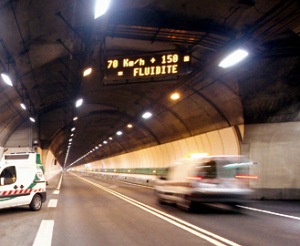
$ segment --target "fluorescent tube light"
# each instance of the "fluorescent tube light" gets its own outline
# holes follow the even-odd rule
[[[77,100],[75,105],[77,109],[79,107],[83,104],[83,98],[82,100],[81,98]]]
[[[152,117],[152,113],[150,112],[145,112],[142,116],[143,117],[141,118],[148,119]]]
[[[223,68],[227,68],[236,64],[244,59],[248,56],[248,52],[247,51],[242,49],[239,49],[230,54],[220,62],[218,66]]]
[[[25,104],[24,103],[20,103],[21,108],[24,110],[26,110],[27,109]]]
[[[88,68],[84,70],[83,75],[85,77],[91,74],[92,72],[92,68]]]
[[[96,19],[101,16],[105,14],[108,9],[110,2],[110,0],[96,0],[95,9],[95,14],[94,18]]]
[[[173,101],[174,99],[174,101],[179,99],[180,98],[180,94],[177,92],[173,93],[170,97]]]
[[[10,78],[7,74],[3,73],[1,73],[1,76],[3,80],[7,85],[12,86],[13,86],[13,84]]]

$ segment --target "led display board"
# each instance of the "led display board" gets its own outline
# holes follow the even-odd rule
[[[191,58],[189,54],[185,54],[173,52],[168,53],[162,53],[158,54],[134,56],[126,57],[118,57],[108,58],[106,61],[106,79],[126,79],[139,78],[152,77],[172,75],[179,75],[188,73],[190,68]]]

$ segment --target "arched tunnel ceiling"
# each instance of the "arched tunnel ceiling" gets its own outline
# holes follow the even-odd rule
[[[93,14],[94,0],[53,0],[49,1],[29,0],[0,0],[0,59],[2,72],[7,71],[13,79],[13,88],[1,82],[0,121],[1,133],[0,138],[2,147],[20,125],[31,115],[35,117],[40,147],[51,149],[58,161],[66,167],[77,160],[76,165],[160,144],[230,126],[255,123],[299,121],[300,97],[299,71],[300,39],[300,1],[282,0],[230,0],[226,1],[160,0],[112,0],[108,12],[94,21]],[[190,54],[191,60],[188,72],[174,75],[113,79],[107,75],[107,58],[153,56],[167,53]],[[225,54],[236,47],[244,47],[251,53],[245,62],[228,69],[219,68],[218,64]],[[169,96],[175,90],[182,95],[178,101],[170,101]],[[140,117],[148,109],[154,114],[151,119],[145,120]],[[83,78],[83,70],[87,67],[93,67],[92,75]],[[80,97],[84,99],[83,107],[75,108],[75,100]],[[29,109],[23,112],[19,105],[22,100]],[[120,129],[124,135],[115,135]],[[72,145],[68,147],[72,132]],[[132,124],[133,128],[127,128],[127,124]]]

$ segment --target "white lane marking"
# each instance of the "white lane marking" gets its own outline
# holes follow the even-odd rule
[[[62,172],[59,180],[59,182],[56,189],[59,190],[60,190],[61,185],[63,176],[63,174]]]
[[[54,224],[54,220],[42,220],[38,231],[34,241],[33,246],[42,246],[40,245],[47,246],[51,246],[52,237]]]
[[[57,207],[58,200],[56,199],[50,199],[48,205],[48,207]]]
[[[292,216],[278,213],[265,210],[258,209],[244,206],[237,206],[240,207],[244,209],[250,210],[263,213],[274,215],[287,218],[291,219],[300,220],[300,217]]]
[[[149,206],[143,203],[137,201],[110,189],[107,188],[96,183],[71,173],[73,175],[80,179],[97,187],[119,198],[152,214],[166,221],[203,239],[215,245],[220,246],[230,245],[233,246],[241,246],[227,239],[201,228],[187,222],[175,217],[156,209]]]
[[[53,191],[54,196],[55,195],[57,195],[61,192],[58,190],[57,190]]]

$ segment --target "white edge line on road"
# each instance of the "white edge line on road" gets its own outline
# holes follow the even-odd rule
[[[59,190],[60,190],[61,185],[63,176],[63,174],[62,172],[59,180],[59,182],[56,189]]]
[[[244,206],[237,206],[242,208],[245,209],[250,210],[263,213],[274,215],[287,218],[296,220],[300,220],[300,217],[292,216],[278,213],[265,210],[258,209]]]
[[[42,246],[40,245],[47,246],[51,246],[52,237],[54,224],[54,220],[42,220],[34,242],[33,245],[34,246]]]
[[[228,245],[235,246],[239,246],[239,244],[237,244],[229,240],[219,236],[215,234],[205,230],[187,222],[177,218],[158,210],[147,205],[137,201],[119,193],[109,189],[96,183],[71,173],[73,175],[81,179],[86,182],[91,184],[101,189],[126,201],[131,204],[140,208],[166,221],[191,233],[213,244],[218,246],[222,246],[227,245],[220,242],[221,241],[228,244]],[[207,235],[205,235],[201,233],[205,233]],[[213,239],[213,237],[217,239],[217,240]]]

